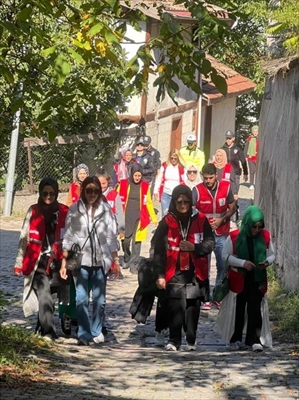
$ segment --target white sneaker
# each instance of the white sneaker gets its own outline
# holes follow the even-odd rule
[[[156,332],[155,341],[156,346],[164,346],[165,344],[165,336],[166,330],[164,329],[160,332]]]
[[[254,190],[254,185],[251,185],[249,188],[249,190]]]
[[[263,346],[261,344],[257,343],[252,345],[252,350],[255,352],[262,352],[263,350]]]
[[[98,344],[103,343],[104,343],[105,339],[103,334],[101,332],[98,336],[93,338],[94,343]]]
[[[196,351],[197,347],[196,343],[192,345],[188,343],[187,344],[187,351]]]
[[[173,344],[169,343],[165,346],[165,350],[168,351],[177,351],[177,349]]]

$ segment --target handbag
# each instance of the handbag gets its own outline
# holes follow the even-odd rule
[[[226,275],[219,284],[215,287],[213,295],[213,301],[220,302],[222,301],[225,296],[229,293],[229,279],[227,275]]]
[[[228,255],[226,262],[224,274],[224,276],[221,282],[214,288],[213,297],[213,301],[220,302],[222,301],[225,296],[229,293],[229,281],[228,272],[229,268],[228,261],[229,256]]]
[[[72,246],[70,251],[68,251],[68,256],[66,260],[66,266],[65,264],[66,269],[72,271],[80,268],[81,266],[82,261],[83,253],[82,251],[84,246],[83,245],[82,250],[78,243],[77,245],[75,242]]]

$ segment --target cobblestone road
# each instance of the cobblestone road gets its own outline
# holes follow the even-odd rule
[[[1,389],[1,400],[30,399],[47,399],[51,397],[58,399],[80,399],[171,400],[257,399],[278,400],[299,399],[299,361],[297,356],[292,353],[292,346],[275,343],[273,348],[257,354],[250,351],[231,352],[213,331],[213,326],[217,313],[216,309],[201,313],[198,332],[196,352],[187,352],[183,345],[180,352],[170,353],[154,346],[154,308],[146,325],[138,325],[130,316],[128,310],[134,293],[137,287],[137,278],[125,269],[123,280],[108,282],[107,307],[108,333],[106,342],[98,347],[78,347],[74,336],[70,338],[61,337],[55,344],[52,357],[40,361],[54,366],[51,378],[52,384],[39,383],[27,391]],[[14,276],[12,272],[21,222],[20,220],[2,219],[0,234],[0,270],[1,278],[0,289],[4,291],[9,303],[2,314],[5,324],[15,324],[32,330],[35,323],[34,319],[24,319],[21,306],[22,286],[23,280]],[[241,209],[244,210],[252,194],[245,186],[241,186]],[[148,253],[148,243],[144,243],[142,251],[145,257]]]

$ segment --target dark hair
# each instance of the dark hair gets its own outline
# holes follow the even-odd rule
[[[204,165],[202,169],[202,175],[205,174],[214,175],[212,174],[217,174],[217,170],[215,164],[211,163],[208,163]]]
[[[111,177],[109,173],[106,170],[102,169],[101,169],[97,171],[95,175],[97,178],[101,177],[105,177],[103,178],[107,179],[109,186],[111,182]]]
[[[81,189],[81,196],[80,196],[86,206],[87,202],[87,200],[85,194],[85,190],[88,185],[91,184],[91,183],[96,185],[100,191],[99,195],[97,199],[93,204],[92,207],[95,208],[98,206],[101,201],[103,196],[102,194],[102,190],[101,185],[97,176],[89,176],[85,178],[86,179],[82,182]]]

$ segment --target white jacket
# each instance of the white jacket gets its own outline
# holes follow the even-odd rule
[[[101,201],[98,207],[95,211],[93,221],[91,221],[91,217],[85,206],[84,202],[80,199],[77,203],[71,205],[66,218],[65,233],[63,241],[63,250],[70,251],[73,244],[78,244],[81,248],[86,243],[83,249],[82,266],[102,266],[105,273],[108,273],[112,263],[112,258],[111,253],[118,251],[119,247],[117,237],[117,225],[115,217],[112,212],[110,206],[106,203]],[[91,232],[90,237],[87,236]]]

